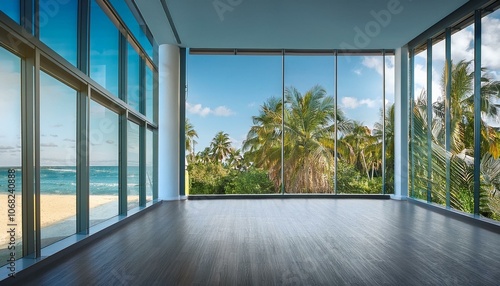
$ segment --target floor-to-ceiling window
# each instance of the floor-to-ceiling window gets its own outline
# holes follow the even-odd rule
[[[2,190],[0,194],[0,203],[2,207],[2,214],[0,217],[0,249],[0,266],[8,264],[12,253],[16,254],[14,258],[22,257],[22,200],[23,196],[22,179],[21,114],[21,59],[0,46],[0,91],[0,117],[3,123],[0,129],[0,189]]]
[[[41,71],[40,80],[40,209],[41,231],[41,246],[43,247],[71,235],[76,232],[76,91]]]
[[[394,109],[394,54],[376,50],[370,54],[358,55],[343,54],[336,56],[335,51],[309,52],[289,52],[277,51],[275,56],[265,55],[197,55],[196,51],[189,56],[188,75],[188,93],[186,105],[186,145],[190,187],[189,194],[276,193],[351,193],[376,194],[392,192],[394,135],[393,131]],[[273,188],[255,183],[257,179],[262,182],[271,181]],[[236,148],[236,154],[231,154],[235,144]],[[243,133],[239,140],[235,135]],[[386,183],[384,189],[384,165]]]
[[[448,199],[448,204],[451,208],[470,213],[474,213],[474,178],[473,174],[474,154],[474,55],[474,25],[471,24],[451,35],[450,51],[451,59],[451,65],[448,78],[451,78],[450,87],[450,108],[449,106],[450,120],[449,126],[450,132],[450,152],[452,156],[450,160],[450,182]]]
[[[432,151],[431,200],[434,203],[446,205],[447,189],[447,165],[448,160],[446,144],[449,143],[447,135],[449,131],[449,124],[447,124],[446,111],[447,107],[446,102],[447,95],[446,88],[446,78],[447,70],[445,54],[445,39],[441,38],[434,38],[432,44],[432,58],[429,58],[432,65],[432,79],[431,92],[432,92],[431,103],[432,121],[428,123],[432,129]]]
[[[384,118],[384,125],[378,127],[375,135],[379,137],[384,137],[385,143],[384,148],[385,156],[382,160],[382,163],[385,164],[385,171],[384,175],[385,189],[382,191],[388,194],[394,194],[394,161],[395,139],[395,96],[395,56],[391,55],[385,54],[385,60],[384,71],[385,83],[384,100],[385,110],[382,110],[382,114],[380,118]],[[382,135],[380,132],[382,128]]]
[[[481,172],[482,182],[479,206],[481,214],[496,220],[500,220],[500,185],[498,184],[500,175],[497,171],[500,166],[500,119],[499,115],[500,99],[500,56],[498,49],[500,42],[500,10],[497,10],[481,19],[482,28],[481,33],[481,79],[481,135],[480,139],[481,153]]]
[[[284,156],[283,160],[285,193],[334,193],[335,157],[335,97],[334,80],[335,58],[332,52],[328,55],[285,55],[284,82],[285,86],[284,95],[285,100],[284,109]],[[341,118],[341,113],[337,110],[337,118]]]
[[[470,14],[466,21],[462,19],[455,26],[443,27],[441,31],[426,41],[431,44],[421,43],[412,59],[413,86],[411,150],[412,166],[411,196],[420,199],[462,212],[498,220],[500,211],[497,186],[498,174],[497,170],[500,165],[498,131],[498,103],[500,99],[500,89],[498,55],[496,51],[499,41],[498,37],[500,18],[498,10],[484,9]],[[425,57],[425,46],[432,46],[432,58]],[[427,172],[425,165],[430,166],[431,172]],[[481,19],[481,23],[476,23],[474,19]],[[433,104],[428,106],[425,99]],[[423,78],[427,78],[427,83],[423,83]],[[427,73],[423,74],[425,64]],[[482,44],[477,45],[476,40]]]
[[[340,129],[337,146],[338,158],[337,193],[382,193],[382,147],[384,123],[382,119],[384,105],[383,101],[384,87],[384,58],[378,53],[377,55],[347,55],[338,57],[338,98],[337,119]]]
[[[186,150],[190,183],[189,194],[233,194],[256,193],[274,193],[281,189],[281,136],[282,116],[281,112],[282,102],[282,59],[280,55],[251,56],[231,56],[225,55],[211,56],[198,55],[188,57],[188,92],[186,102]]]
[[[429,112],[428,99],[432,93],[427,91],[428,89],[427,81],[428,67],[427,56],[428,52],[427,45],[416,52],[413,58],[414,67],[413,72],[413,93],[410,116],[412,117],[411,140],[411,164],[410,168],[411,172],[411,196],[417,198],[427,200],[427,192],[431,190],[430,178],[431,170],[430,164],[432,153],[427,151],[431,143],[429,123],[433,112]]]
[[[132,209],[156,199],[157,127],[155,121],[158,97],[157,68],[153,58],[154,44],[146,27],[141,27],[136,20],[137,25],[132,32],[107,0],[91,0],[86,8],[83,1],[61,1],[57,2],[29,1],[32,7],[21,5],[21,1],[1,1],[0,11],[15,21],[0,16],[0,116],[5,122],[0,129],[0,185],[3,189],[0,199],[5,215],[0,218],[0,230],[7,235],[0,239],[0,267],[24,256],[36,258],[52,253],[80,239],[77,235],[60,243],[64,238],[77,234],[93,234],[98,227],[93,226],[118,215],[125,216]],[[125,22],[134,22],[131,17],[142,17],[129,9]],[[27,33],[16,23],[31,24],[34,29]],[[18,263],[16,270],[21,270],[23,263]],[[120,8],[134,9],[133,5]],[[42,44],[33,38],[38,37]]]
[[[129,121],[127,125],[127,200],[128,210],[139,206],[139,188],[140,184],[139,171],[140,142],[139,137],[139,125],[133,122]]]
[[[89,207],[90,226],[94,225],[119,214],[118,196],[119,188],[119,149],[118,125],[119,119],[118,114],[113,111],[92,100],[90,104],[89,149]]]
[[[154,178],[154,162],[153,158],[154,154],[154,132],[148,129],[146,132],[146,161],[145,165],[146,169],[146,188],[145,192],[146,202],[150,202],[153,198]]]

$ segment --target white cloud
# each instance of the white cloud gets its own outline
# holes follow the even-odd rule
[[[443,90],[441,80],[443,72],[443,69],[437,70],[433,67],[432,72],[432,101],[434,102],[444,97],[443,92]]]
[[[382,74],[382,66],[383,62],[382,61],[382,57],[378,56],[364,56],[363,59],[362,64],[367,67],[373,69],[374,69],[380,74]]]
[[[427,88],[427,76],[426,67],[420,64],[415,64],[414,69],[414,81],[415,79],[414,86],[415,92],[418,96],[423,89],[426,90]]]
[[[415,64],[414,73],[415,85],[414,83],[415,97],[419,96],[422,90],[427,90],[427,68],[425,64]],[[432,74],[432,102],[436,101],[438,98],[442,97],[441,79],[442,71],[440,66],[438,71],[433,65]],[[424,53],[422,54],[416,55],[415,59],[420,58],[419,62],[426,62],[426,54]]]
[[[377,103],[375,100],[368,99],[364,99],[360,101],[360,102],[361,105],[365,105],[370,108],[372,108],[376,107]]]
[[[451,38],[451,56],[454,63],[463,60],[469,61],[474,59],[474,34],[473,29],[469,28],[464,28],[464,29],[453,34]],[[443,39],[437,43],[433,44],[432,53],[433,67],[437,63],[444,66],[445,56],[446,58],[445,40]],[[422,56],[426,59],[426,51],[416,56]]]
[[[230,110],[230,109],[225,106],[217,106],[213,112],[214,115],[219,116],[229,116],[234,114],[234,112]]]
[[[452,59],[455,64],[461,60],[470,61],[474,59],[474,36],[473,29],[467,28],[452,35],[451,40],[451,53]]]
[[[500,19],[493,17],[490,15],[483,18],[482,23],[482,66],[487,67],[490,71],[495,70],[497,71],[490,74],[496,80],[500,80],[500,58],[498,55],[498,49],[500,41]]]
[[[344,97],[341,99],[342,107],[349,109],[355,109],[363,105],[367,106],[369,108],[373,108],[377,106],[377,102],[376,100],[368,99],[362,99],[360,100],[356,98],[350,97]]]
[[[202,105],[200,104],[191,105],[190,103],[186,102],[186,110],[190,113],[199,115],[203,117],[208,115],[211,112],[210,108],[206,107],[202,107]]]
[[[358,107],[359,105],[359,104],[356,98],[349,97],[345,97],[341,99],[342,105],[343,107],[353,109]]]
[[[386,84],[386,96],[391,97],[394,95],[395,77],[394,56],[386,56],[385,70]],[[382,57],[378,56],[364,56],[362,63],[365,67],[375,70],[379,75],[383,76],[383,64]]]
[[[361,75],[362,74],[362,70],[360,69],[357,69],[353,70],[354,73],[358,75]]]
[[[219,106],[213,109],[209,107],[204,107],[200,104],[194,104],[194,105],[187,102],[186,103],[186,109],[189,113],[198,115],[204,117],[208,115],[212,115],[226,117],[235,114],[233,111],[225,106]]]

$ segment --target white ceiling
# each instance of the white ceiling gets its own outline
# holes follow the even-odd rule
[[[181,43],[180,46],[194,48],[236,48],[271,49],[391,49],[400,47],[467,2],[467,0],[165,0]],[[178,44],[160,0],[134,0],[158,44]],[[384,17],[377,17],[373,15],[380,15]]]

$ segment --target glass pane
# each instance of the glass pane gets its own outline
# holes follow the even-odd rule
[[[284,126],[285,130],[284,149],[284,170],[285,192],[290,193],[333,193],[334,163],[334,152],[335,140],[334,125],[335,121],[334,88],[334,56],[285,56],[285,111]]]
[[[386,142],[385,151],[386,155],[385,170],[385,192],[388,194],[394,194],[394,156],[395,138],[394,134],[395,114],[395,98],[394,94],[395,86],[395,55],[386,55],[385,72],[385,91],[386,99],[385,106],[386,110],[385,125],[385,136]]]
[[[40,164],[41,168],[40,172],[41,180],[40,184],[41,202],[41,246],[44,247],[75,233],[76,229],[76,103],[76,91],[63,84],[45,73],[41,72],[40,79]]]
[[[499,108],[500,98],[499,90],[500,80],[500,59],[498,51],[500,44],[500,10],[497,10],[482,19],[482,40],[481,45],[482,59],[481,66],[483,69],[482,74],[481,97],[482,130],[481,131],[481,187],[480,214],[496,220],[500,220],[500,192],[498,183],[500,180],[500,174],[496,171],[500,165],[500,112]]]
[[[78,1],[63,1],[58,2],[40,1],[39,4],[39,14],[38,12],[39,22],[40,40],[46,44],[57,53],[75,66],[77,65],[77,39]]]
[[[125,23],[125,24],[146,52],[151,59],[153,56],[153,47],[151,43],[145,34],[144,30],[145,26],[144,24],[140,25],[138,21],[134,15],[131,11],[126,1],[120,0],[110,0],[111,4]]]
[[[127,73],[127,101],[130,106],[135,110],[139,112],[141,111],[140,108],[140,59],[138,54],[134,48],[128,43],[128,63],[127,68],[128,72]]]
[[[119,51],[118,47],[119,41],[119,33],[117,29],[107,16],[101,9],[95,0],[91,2],[91,14],[90,37],[90,77],[105,88],[112,94],[118,96],[118,73]]]
[[[414,84],[412,108],[412,131],[411,148],[412,152],[411,156],[412,160],[411,170],[412,174],[412,189],[411,196],[418,199],[427,200],[427,191],[429,186],[430,174],[429,161],[432,155],[430,148],[430,139],[428,131],[429,129],[428,119],[427,76],[427,48],[414,56],[413,84]]]
[[[2,212],[0,219],[0,263],[0,267],[11,262],[7,260],[17,259],[22,257],[22,175],[21,168],[22,164],[21,137],[21,78],[20,74],[21,62],[19,58],[0,47],[0,91],[0,120],[4,123],[0,125],[0,201]],[[11,252],[16,254],[11,259]]]
[[[146,202],[148,202],[152,200],[153,196],[153,190],[154,174],[153,161],[154,151],[153,146],[154,148],[153,141],[153,131],[149,130],[147,130],[146,135],[146,145],[147,143],[146,150]]]
[[[339,124],[338,156],[339,160],[337,183],[337,192],[342,193],[382,193],[382,177],[381,170],[382,148],[381,136],[382,132],[381,111],[384,105],[382,99],[383,86],[382,67],[382,56],[338,56],[338,104]]]
[[[118,132],[118,114],[115,113],[95,102],[91,100],[90,109],[90,130],[89,147],[90,151],[89,162],[90,166],[89,199],[89,206],[90,226],[91,226],[115,216],[118,215],[118,185],[119,181],[118,172],[118,145],[119,141]]]
[[[4,12],[5,14],[11,18],[16,22],[19,24],[20,22],[20,0],[7,0],[9,1],[3,0],[5,1],[0,1],[0,11]]]
[[[450,126],[451,146],[450,191],[450,207],[464,212],[473,213],[474,209],[474,170],[473,166],[474,160],[474,95],[474,65],[473,61],[474,57],[474,29],[473,24],[455,33],[451,37],[451,57],[452,61],[451,72],[451,94],[450,109],[451,121]]]
[[[146,113],[147,117],[151,122],[155,122],[154,117],[155,117],[154,110],[154,77],[153,72],[150,68],[146,66]]]
[[[135,123],[128,121],[127,148],[127,194],[128,210],[139,206],[139,126]]]
[[[432,101],[432,120],[431,124],[432,136],[432,155],[431,202],[439,204],[446,205],[446,190],[447,186],[446,173],[446,159],[448,152],[445,145],[446,139],[445,108],[446,91],[445,93],[446,84],[444,80],[446,72],[445,65],[445,41],[443,40],[433,44],[432,51]]]
[[[204,56],[188,56],[189,93],[186,104],[186,150],[190,183],[189,194],[228,194],[273,193],[280,189],[281,149],[281,96],[282,92],[281,75],[281,56]]]

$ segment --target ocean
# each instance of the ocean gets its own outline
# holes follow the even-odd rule
[[[76,194],[76,167],[41,167],[40,172],[40,184],[41,194]],[[89,168],[90,174],[89,190],[91,195],[117,195],[118,191],[118,166],[93,166]],[[128,195],[139,195],[139,166],[130,166],[127,171],[127,177]],[[8,180],[8,168],[1,167],[0,170],[0,191],[3,192],[7,190]],[[20,168],[16,168],[16,187],[17,191],[21,191],[22,174]]]

